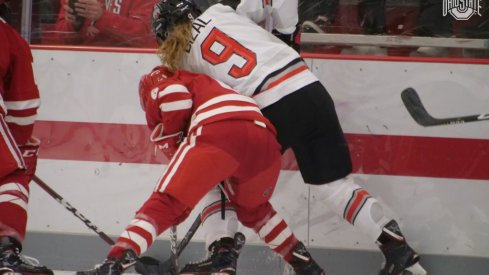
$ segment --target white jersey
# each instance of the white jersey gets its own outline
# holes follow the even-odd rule
[[[296,26],[298,22],[298,0],[241,0],[236,9],[237,13],[248,17],[256,23],[265,27],[268,31],[272,31],[274,29],[284,34],[292,34],[296,30]]]
[[[183,60],[183,69],[207,74],[223,82],[242,94],[254,98],[261,109],[277,101],[283,97],[309,84],[319,80],[312,73],[296,51],[246,17],[237,14],[232,8],[219,4],[210,7],[193,22],[193,41],[188,45],[187,52]]]

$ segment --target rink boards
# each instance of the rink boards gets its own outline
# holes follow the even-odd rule
[[[489,113],[489,69],[487,64],[478,64],[393,60],[369,60],[337,59],[309,56],[306,61],[333,97],[341,123],[349,141],[354,163],[354,172],[359,184],[367,188],[372,195],[388,205],[387,211],[397,217],[407,238],[415,249],[422,254],[489,257],[489,121],[443,126],[422,127],[413,120],[402,103],[399,93],[407,87],[415,87],[429,114],[438,118]],[[150,71],[160,60],[151,52],[114,52],[35,48],[33,52],[36,78],[41,94],[42,102],[35,132],[42,142],[37,174],[104,232],[115,236],[120,233],[149,194],[165,167],[166,160],[155,152],[149,141],[143,112],[140,107],[137,89],[140,76]],[[292,155],[289,151],[283,158],[283,168],[272,202],[303,241],[314,248],[376,250],[375,245],[320,203],[303,183]],[[94,235],[81,222],[33,183],[31,189],[29,231],[52,234]],[[187,231],[194,214],[178,228],[180,237]],[[245,229],[249,244],[261,244],[255,235]],[[202,241],[202,234],[198,231],[193,240]],[[166,239],[166,232],[159,239]]]

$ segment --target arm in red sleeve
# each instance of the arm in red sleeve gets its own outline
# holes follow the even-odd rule
[[[6,122],[16,141],[20,145],[25,144],[32,134],[35,121],[40,102],[38,89],[34,79],[32,64],[33,58],[28,44],[13,29],[8,34],[8,40],[11,45],[10,50],[10,67],[7,75],[4,80],[4,87],[5,89],[3,99],[7,110],[7,114],[5,118]]]
[[[65,12],[64,5],[66,2],[66,0],[60,0],[60,8],[55,28],[56,33],[55,38],[58,43],[65,44],[80,44],[83,40],[83,34],[82,36],[83,31],[76,31],[73,26],[71,22],[67,21],[65,18]],[[87,27],[85,26],[82,28],[84,29]]]
[[[166,82],[165,85],[159,87],[158,91],[155,95],[155,98],[151,99],[148,105],[146,114],[148,125],[152,128],[151,141],[157,144],[157,145],[167,157],[171,158],[178,148],[183,136],[185,136],[188,128],[193,105],[192,95],[187,89],[185,85],[175,82]]]
[[[130,1],[126,0],[122,2],[119,13],[110,11],[104,11],[100,19],[95,22],[95,27],[100,30],[102,34],[113,36],[119,40],[125,40],[129,44],[136,46],[152,45],[156,43],[151,30],[151,15],[155,1],[139,0],[134,0]],[[113,9],[119,8],[117,5]]]

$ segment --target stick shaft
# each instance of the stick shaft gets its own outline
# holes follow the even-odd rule
[[[98,236],[105,241],[108,245],[114,245],[115,243],[113,240],[96,226],[88,219],[84,216],[74,207],[50,187],[43,181],[38,177],[35,174],[32,178],[32,180],[57,201],[62,205],[75,216],[83,222],[88,228],[97,233]]]
[[[170,232],[170,236],[171,254],[172,272],[174,272],[174,274],[177,274],[178,268],[178,264],[177,237],[177,228],[175,225],[171,227]]]
[[[201,216],[199,213],[196,218],[184,237],[180,242],[178,245],[177,250],[177,256],[181,256],[180,255],[188,244],[194,235],[201,224]]]

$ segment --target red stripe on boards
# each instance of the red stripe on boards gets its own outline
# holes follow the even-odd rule
[[[46,121],[36,121],[33,134],[41,140],[41,145],[39,157],[45,159],[88,161],[110,162],[133,163],[168,163],[166,159],[160,152],[155,155],[154,147],[150,141],[149,137],[150,131],[146,125],[123,124],[97,123],[77,122]]]
[[[489,180],[489,170],[486,165],[489,161],[489,139],[474,139],[431,137],[358,134],[346,134],[350,149],[355,173],[365,174],[411,176],[446,178],[475,179]],[[144,125],[76,122],[36,121],[34,133],[41,141],[40,158],[45,159],[110,162],[133,163],[169,163],[161,153],[154,154],[154,147],[149,140],[149,129]],[[292,153],[289,149],[283,156],[282,170],[297,170],[298,166]]]
[[[476,179],[489,179],[489,170],[487,164],[489,160],[489,139],[448,138],[436,137],[406,136],[348,134],[347,138],[350,148],[355,173],[385,175],[411,176],[445,178]]]

